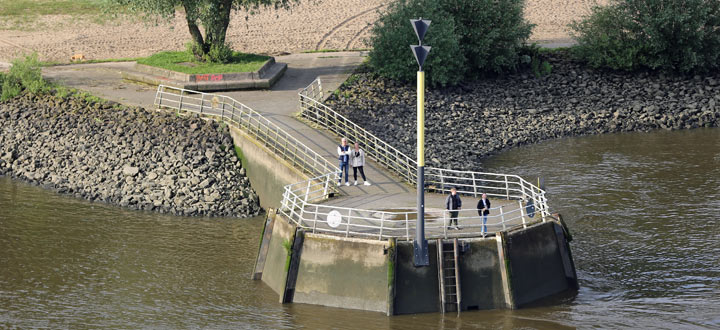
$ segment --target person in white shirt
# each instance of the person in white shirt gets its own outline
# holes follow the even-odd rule
[[[341,141],[341,145],[338,146],[337,151],[339,156],[340,178],[338,182],[339,187],[342,183],[342,177],[344,172],[345,185],[349,187],[348,175],[349,177],[349,160],[351,152],[350,151],[350,147],[347,143],[347,139],[342,137]]]
[[[363,167],[365,163],[365,154],[364,150],[360,149],[359,144],[356,142],[354,145],[354,150],[351,151],[350,159],[350,163],[352,164],[353,169],[354,185],[358,185],[357,176],[357,172],[359,171],[361,175],[364,182],[364,185],[368,186],[372,184],[366,179]]]

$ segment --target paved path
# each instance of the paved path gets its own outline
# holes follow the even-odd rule
[[[337,88],[364,59],[365,54],[361,52],[344,52],[317,54],[296,54],[277,57],[277,61],[289,64],[287,71],[271,90],[224,92],[220,94],[229,96],[261,113],[332,163],[337,164],[336,148],[339,139],[327,131],[315,129],[296,119],[294,115],[298,112],[299,99],[298,92],[320,76],[326,93]],[[45,77],[68,86],[88,91],[98,96],[124,104],[153,108],[157,87],[125,81],[121,77],[121,71],[133,70],[133,62],[105,63],[70,65],[45,68],[43,73]],[[373,186],[341,186],[342,195],[322,203],[324,205],[393,212],[411,212],[416,206],[416,189],[403,183],[370,160],[366,167],[366,173]],[[442,220],[445,196],[439,194],[427,193],[426,198],[427,233],[434,237],[445,236],[446,228]],[[525,216],[521,217],[517,201],[493,199],[493,207],[504,205],[507,215],[500,215],[497,209],[491,213],[488,223],[490,232],[502,229],[501,220],[511,221],[505,225],[521,224],[523,217],[527,223],[536,220]],[[462,198],[466,209],[460,215],[463,228],[452,235],[477,236],[482,226],[473,209],[477,202],[476,198],[466,196]],[[392,233],[404,236],[410,230],[414,231],[413,224],[387,222],[386,235]],[[374,219],[378,211],[358,211],[364,221],[369,225],[379,226],[379,219]],[[331,229],[325,224],[319,224],[318,228]],[[370,235],[375,229],[364,227]]]
[[[297,54],[276,57],[277,62],[288,63],[288,68],[283,77],[269,90],[238,91],[219,93],[229,96],[259,112],[334,164],[337,163],[336,147],[339,143],[336,137],[324,130],[317,130],[296,119],[293,115],[298,111],[299,91],[318,77],[322,80],[323,88],[326,92],[336,89],[365,58],[365,52],[343,52],[337,53]],[[44,69],[43,73],[46,78],[63,84],[67,86],[91,92],[95,95],[124,104],[142,106],[148,108],[153,107],[156,87],[122,80],[121,75],[122,70],[133,70],[134,62],[118,62],[114,63],[81,64],[50,67]],[[353,204],[363,205],[382,196],[405,194],[411,197],[415,189],[402,183],[371,162],[366,167],[365,172],[372,186],[342,186],[341,190],[346,197],[353,196]],[[350,180],[352,185],[352,172]]]

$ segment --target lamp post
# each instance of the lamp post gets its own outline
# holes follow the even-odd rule
[[[419,45],[410,45],[419,67],[417,74],[417,166],[417,213],[416,236],[413,244],[414,248],[414,267],[429,266],[428,244],[425,238],[424,199],[424,92],[424,76],[423,65],[431,47],[422,45],[422,42],[431,22],[430,20],[424,20],[422,18],[410,20],[417,37],[419,41]]]

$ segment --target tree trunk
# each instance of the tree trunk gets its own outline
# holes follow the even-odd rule
[[[203,55],[209,51],[209,45],[206,44],[206,38],[204,39],[198,25],[198,17],[197,8],[194,2],[185,0],[182,4],[185,10],[186,16],[186,20],[188,27],[192,40],[197,46],[196,51],[193,51],[193,55],[195,56],[197,60],[203,60]]]
[[[232,0],[216,0],[212,5],[217,6],[216,11],[217,15],[206,22],[203,22],[206,29],[206,41],[209,47],[214,46],[221,46],[225,44],[226,34],[229,25],[231,10],[232,12]]]

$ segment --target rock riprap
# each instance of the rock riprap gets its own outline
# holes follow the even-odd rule
[[[426,158],[428,166],[468,170],[482,170],[481,160],[487,156],[509,148],[559,137],[618,132],[682,129],[702,127],[717,127],[720,122],[720,74],[685,76],[673,76],[656,73],[620,73],[594,70],[569,60],[564,55],[552,55],[549,60],[553,67],[551,74],[537,78],[531,73],[519,73],[502,77],[482,79],[456,87],[444,88],[426,88]],[[416,90],[414,84],[404,84],[380,78],[366,72],[357,74],[356,79],[327,100],[329,106],[413,158],[416,142]]]
[[[140,108],[122,107],[108,103],[89,103],[83,99],[25,95],[0,104],[0,175],[6,175],[94,201],[100,201],[129,208],[192,216],[221,216],[244,217],[257,215],[260,211],[259,201],[234,150],[233,143],[226,126],[196,117],[180,117],[172,113],[150,111]]]

